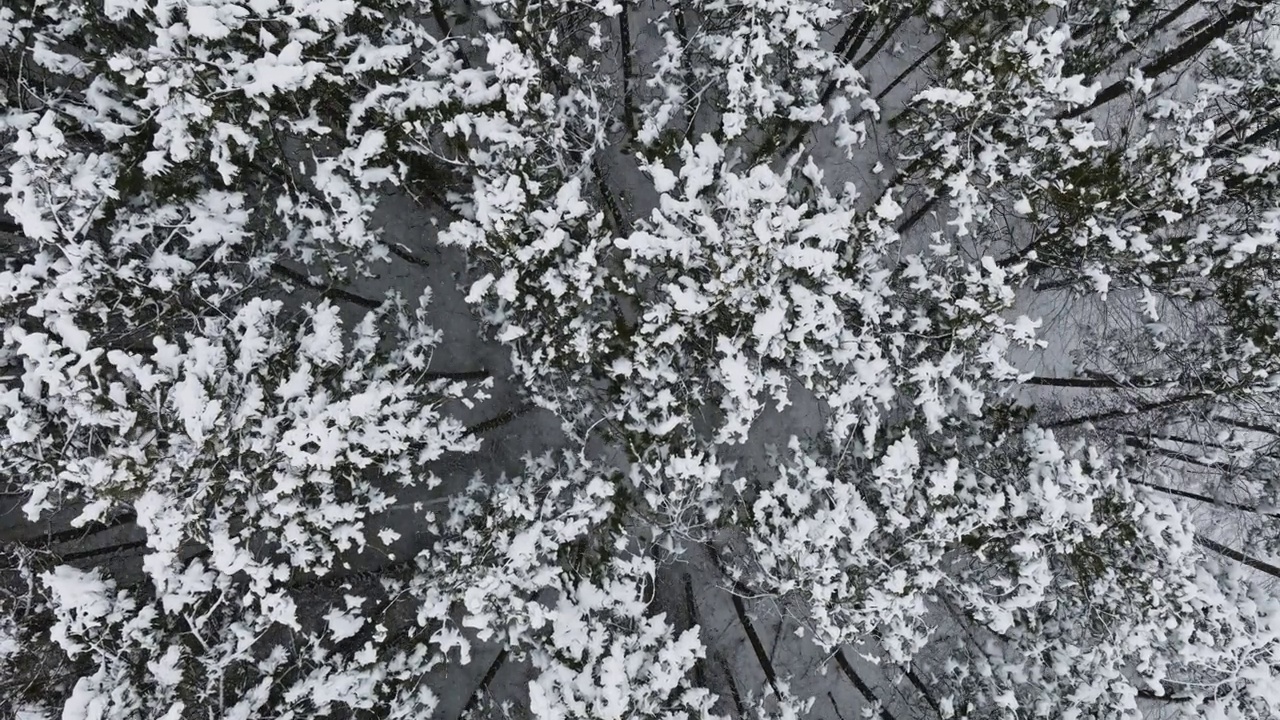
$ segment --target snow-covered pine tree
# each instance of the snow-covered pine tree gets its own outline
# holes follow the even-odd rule
[[[149,596],[102,569],[18,565],[32,592],[7,605],[6,636],[59,644],[59,665],[22,664],[45,711],[150,716],[216,703],[211,687],[247,689],[245,715],[435,712],[442,663],[466,664],[481,643],[495,656],[482,690],[509,659],[531,671],[518,710],[538,718],[842,713],[845,680],[884,717],[1274,717],[1276,605],[1261,592],[1266,533],[1242,551],[1175,502],[1223,503],[1190,473],[1174,433],[1264,454],[1276,354],[1270,249],[1276,238],[1276,3],[1235,3],[702,1],[671,3],[467,0],[109,2],[99,7],[54,0],[0,13],[9,165],[6,211],[20,224],[6,270],[5,360],[14,368],[3,443],[34,452],[8,459],[33,511],[69,489],[86,503],[86,522],[132,504],[147,532]],[[467,292],[532,400],[558,414],[572,443],[607,446],[606,463],[575,454],[530,459],[517,479],[483,478],[458,497],[432,548],[367,592],[340,579],[296,625],[291,581],[323,570],[385,500],[357,469],[376,462],[407,481],[426,482],[423,449],[467,450],[470,441],[438,409],[443,396],[466,391],[419,374],[433,335],[416,308],[384,307],[340,288],[390,256],[416,257],[377,236],[378,201],[399,192],[415,198],[473,263]],[[723,672],[714,697],[696,687],[732,641],[684,633],[652,613],[654,575],[685,561],[714,579],[688,606],[730,609],[773,698],[766,704]],[[234,492],[187,493],[156,470],[218,478],[241,451],[264,455]],[[1039,307],[1067,302],[1115,321],[1084,337],[1040,324]],[[749,610],[774,609],[805,636],[786,657],[765,650]],[[335,420],[361,402],[397,441],[363,452],[364,434]],[[338,350],[338,302],[404,320],[366,323]],[[806,699],[804,668],[833,652],[841,672]],[[266,472],[315,491],[293,503],[254,482]],[[1256,479],[1214,471],[1218,487],[1245,485],[1247,508],[1266,506]],[[1027,362],[1071,354],[1078,372],[1025,372]],[[242,432],[217,421],[234,406],[254,409]],[[466,699],[462,712],[483,715],[489,701]]]
[[[369,217],[395,174],[379,164],[380,133],[324,142],[346,120],[352,97],[333,94],[343,84],[372,87],[390,60],[404,57],[414,25],[372,22],[391,7],[299,7],[293,16],[259,5],[255,22],[242,7],[44,4],[0,11],[0,41],[5,53],[6,214],[3,296],[3,477],[25,495],[22,508],[30,522],[55,517],[50,533],[7,527],[2,670],[6,710],[72,717],[177,717],[214,712],[243,717],[277,716],[290,708],[345,717],[362,708],[412,718],[435,707],[432,694],[405,680],[423,669],[386,636],[378,611],[414,566],[380,560],[400,534],[385,524],[399,489],[435,487],[434,464],[444,454],[472,452],[479,443],[445,405],[482,400],[486,389],[433,373],[429,363],[442,335],[429,321],[431,290],[369,298],[340,287],[393,255],[416,261],[409,249],[384,244]],[[381,573],[369,598],[348,575],[363,564]],[[302,61],[304,44],[329,62]],[[360,610],[373,615],[362,638]]]
[[[444,236],[502,264],[473,286],[529,384],[572,423],[621,441],[644,470],[634,475],[662,529],[699,543],[727,543],[760,519],[733,506],[736,492],[750,508],[771,485],[765,475],[735,482],[715,457],[735,453],[771,400],[782,406],[799,395],[818,401],[829,434],[816,471],[864,510],[818,501],[812,488],[788,489],[795,501],[752,546],[773,551],[793,532],[854,546],[844,561],[833,560],[833,545],[792,560],[841,588],[844,615],[828,607],[835,591],[802,574],[772,577],[835,640],[876,637],[878,657],[902,663],[919,656],[938,710],[970,716],[1132,714],[1151,701],[1193,712],[1268,713],[1266,660],[1272,646],[1264,610],[1203,601],[1223,581],[1232,595],[1251,592],[1245,576],[1204,574],[1192,525],[1142,484],[1152,463],[1105,435],[1080,448],[1024,431],[1029,419],[1007,393],[1021,381],[1040,391],[1057,380],[1019,374],[1016,359],[1047,340],[1020,311],[1033,298],[1081,285],[1104,295],[1124,267],[1152,293],[1177,297],[1166,276],[1143,279],[1169,260],[1108,241],[1140,219],[1148,236],[1192,211],[1177,190],[1188,182],[1241,187],[1201,168],[1182,106],[1216,108],[1223,91],[1248,108],[1239,119],[1265,127],[1273,115],[1244,99],[1243,81],[1221,82],[1231,46],[1273,67],[1275,57],[1244,49],[1274,36],[1269,7],[1244,2],[1219,16],[1192,3],[1174,8],[973,3],[915,9],[910,25],[931,41],[918,60],[876,91],[848,60],[870,36],[874,57],[908,21],[877,5],[842,14],[829,5],[678,4],[650,21],[664,42],[659,59],[623,57],[624,117],[632,97],[644,111],[614,128],[619,137],[554,196],[525,194],[499,218],[477,214]],[[1219,354],[1191,399],[1227,396],[1237,375],[1260,376],[1257,365],[1232,349],[1268,316],[1216,305],[1235,320],[1222,337],[1169,348],[1181,363],[1204,364],[1203,348]],[[1275,193],[1253,180],[1258,196],[1238,206],[1232,222],[1267,224]],[[969,487],[933,498],[913,465],[966,476]],[[1224,267],[1218,274],[1249,304],[1267,296],[1261,282]],[[957,650],[928,651],[931,627],[969,637]],[[594,201],[597,220],[621,229],[610,244],[592,227],[574,243]],[[1137,415],[1183,403],[1166,392],[1133,407]],[[1221,218],[1231,202],[1219,192],[1199,204],[1204,216]],[[489,207],[512,199],[509,182],[486,181]],[[569,217],[568,242],[549,244],[547,222]],[[1092,417],[1041,420],[1063,435]],[[1242,661],[1217,650],[1235,642],[1257,647]],[[624,53],[637,15],[624,12],[618,38]],[[1239,179],[1238,161],[1227,154],[1217,167]],[[1062,505],[1066,477],[1084,493]],[[926,529],[942,534],[918,546],[908,539]],[[1048,524],[1025,508],[1043,504],[1054,519]],[[487,244],[524,233],[512,250]],[[1183,255],[1170,266],[1184,274],[1195,266]],[[904,442],[920,456],[903,468]],[[887,614],[858,622],[868,605]],[[1216,628],[1188,640],[1192,625]],[[884,583],[902,597],[884,600]]]

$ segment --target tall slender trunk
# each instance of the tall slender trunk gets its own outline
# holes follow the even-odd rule
[[[1139,405],[1135,407],[1120,408],[1098,412],[1051,422],[1043,426],[1047,429],[1059,429],[1128,417],[1134,417],[1158,410],[1169,408],[1182,404],[1206,399],[1229,392],[1232,388],[1224,388],[1220,390],[1203,390],[1180,394],[1172,397]]]
[[[635,121],[634,83],[632,61],[631,33],[629,23],[629,6],[628,2],[623,2],[622,7],[619,13],[620,59],[622,74],[622,85],[624,122],[630,137],[634,138],[637,130]]]
[[[82,540],[92,535],[130,525],[136,521],[136,514],[132,512],[123,512],[106,521],[93,521],[81,526],[50,533],[27,540],[11,540],[25,546],[30,547],[36,546],[47,547],[63,543]]]
[[[870,62],[896,33],[913,15],[913,9],[908,9],[899,14],[885,29],[867,51],[854,64],[855,68],[861,69]]]
[[[880,705],[879,714],[882,720],[896,720],[892,714],[878,699],[873,690],[856,672],[846,658],[842,649],[836,651],[835,658],[841,671],[855,686],[868,702]]]
[[[327,286],[322,282],[311,278],[278,262],[273,262],[271,268],[273,273],[285,279],[299,284],[318,293],[323,297],[327,299],[346,302],[372,310],[376,309],[382,305],[381,301],[368,298],[344,289]]]
[[[893,79],[889,84],[873,97],[878,102],[882,100],[893,90],[930,58],[940,49],[946,44],[947,39],[945,37],[939,40]]]
[[[1261,8],[1263,3],[1250,0],[1246,0],[1238,5],[1228,14],[1198,31],[1182,43],[1141,68],[1143,76],[1150,79],[1157,78],[1172,69],[1192,59],[1216,40],[1222,38],[1234,25],[1250,20]],[[1069,119],[1078,117],[1112,101],[1124,94],[1129,86],[1129,81],[1125,79],[1114,82],[1098,93],[1093,102],[1087,106],[1080,106],[1058,116],[1059,119]]]
[[[1216,553],[1276,578],[1280,580],[1280,567],[1268,563],[1216,542],[1197,533],[1195,537],[1197,543]]]
[[[1270,512],[1263,512],[1259,508],[1222,500],[1201,494],[1140,480],[1130,480],[1131,484],[1143,486],[1159,492],[1173,496],[1237,510],[1268,516],[1276,516],[1280,513]]]
[[[782,693],[778,685],[776,672],[752,623],[746,613],[745,605],[741,597],[736,593],[730,593],[733,606],[746,634],[750,645],[766,677],[767,681],[777,697],[782,698]]]

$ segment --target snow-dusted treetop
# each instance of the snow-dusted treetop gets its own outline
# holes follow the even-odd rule
[[[0,10],[0,122],[6,166],[0,328],[0,473],[29,517],[71,526],[6,546],[0,620],[0,687],[28,717],[421,717],[446,712],[568,718],[773,716],[826,712],[800,692],[804,665],[767,657],[744,606],[773,609],[804,639],[798,658],[838,656],[840,673],[886,718],[1274,717],[1280,710],[1280,609],[1259,580],[1273,574],[1275,482],[1264,480],[1279,381],[1274,249],[1280,236],[1280,7],[1275,3],[710,1],[663,3],[491,0],[174,1],[42,2]],[[429,300],[460,289],[441,285],[369,297],[349,288],[425,258],[382,233],[389,199],[409,199],[469,264],[460,292],[509,357],[520,391],[561,420],[568,448],[529,454],[520,473],[445,484],[436,462],[480,445],[458,417],[490,390],[432,370],[432,354],[450,339]],[[768,687],[767,697],[708,679],[716,642],[661,611],[662,576],[686,562],[721,588],[684,604],[733,608]],[[444,491],[448,510],[389,521],[397,492]],[[487,688],[508,661],[525,673],[514,706],[490,701]],[[449,684],[483,652],[497,656],[465,700]],[[1099,313],[1068,332],[1040,316],[1045,305]],[[1241,548],[1203,507],[1246,511]],[[879,669],[869,685],[842,650]],[[1045,372],[1027,360],[1072,357]]]

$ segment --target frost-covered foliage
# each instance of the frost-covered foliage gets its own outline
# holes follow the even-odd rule
[[[286,716],[347,717],[359,710],[390,718],[420,718],[436,712],[442,689],[421,681],[424,675],[471,662],[477,645],[497,641],[516,660],[528,662],[533,670],[528,691],[531,712],[540,717],[704,717],[714,697],[706,689],[691,686],[689,670],[702,654],[697,629],[676,633],[662,616],[647,616],[644,594],[652,584],[654,561],[636,549],[628,530],[619,523],[623,507],[615,477],[568,454],[527,458],[526,474],[515,478],[477,478],[441,516],[425,520],[438,539],[416,556],[365,578],[348,573],[332,581],[304,580],[262,565],[232,539],[212,539],[208,552],[181,559],[157,551],[146,558],[147,583],[125,589],[97,568],[87,571],[63,564],[39,572],[26,561],[21,569],[32,590],[8,606],[27,620],[20,626],[3,626],[8,699],[36,714],[56,709],[41,703],[40,689],[15,684],[52,650],[66,655],[52,670],[77,676],[60,709],[61,717],[184,717],[193,710],[246,719]]]
[[[750,559],[734,568],[734,578],[783,597],[824,647],[834,648],[877,635],[886,662],[907,663],[940,651],[945,657],[932,680],[932,695],[961,714],[983,716],[1022,709],[1036,716],[1121,716],[1138,712],[1136,699],[1180,687],[1187,673],[1195,673],[1199,693],[1229,695],[1262,711],[1270,686],[1238,675],[1240,660],[1254,664],[1274,653],[1273,605],[1256,618],[1251,609],[1227,622],[1214,603],[1218,580],[1199,566],[1187,519],[1163,498],[1138,502],[1125,474],[1134,471],[1080,447],[1064,448],[1043,431],[1029,431],[990,458],[986,470],[1001,469],[1001,476],[984,475],[954,461],[929,467],[913,438],[899,440],[864,482],[853,471],[830,473],[820,454],[805,452],[794,440],[788,458],[775,457],[778,477],[743,504],[747,532],[734,556]],[[957,613],[959,629],[935,624],[938,612]],[[1255,667],[1254,671],[1270,682],[1270,669]],[[960,630],[953,647],[946,636]]]
[[[677,634],[663,616],[648,614],[645,593],[652,585],[654,562],[624,522],[629,499],[619,493],[619,478],[572,455],[527,458],[525,476],[509,479],[476,478],[466,495],[456,500],[441,530],[442,541],[418,559],[425,571],[412,590],[423,595],[418,621],[425,617],[444,625],[465,661],[472,645],[460,629],[471,628],[479,640],[497,639],[505,651],[530,664],[534,673],[528,685],[529,713],[542,718],[705,717],[714,698],[706,689],[692,686],[690,670],[703,653],[696,628]]]
[[[24,509],[31,520],[53,508],[53,500],[83,499],[87,504],[73,524],[97,521],[118,501],[135,505],[142,526],[156,533],[152,546],[172,553],[185,539],[209,540],[209,528],[237,524],[236,533],[271,531],[281,541],[286,567],[304,571],[328,567],[335,553],[364,542],[363,519],[394,501],[370,480],[373,473],[405,486],[427,481],[429,463],[447,452],[466,452],[477,445],[458,421],[439,412],[444,399],[463,396],[464,385],[424,378],[427,360],[439,334],[418,318],[401,317],[406,331],[391,338],[392,351],[378,352],[380,312],[368,314],[345,344],[337,309],[328,303],[301,308],[306,320],[293,331],[282,320],[282,302],[252,299],[227,319],[208,319],[202,334],[188,333],[171,341],[157,335],[150,355],[97,348],[74,351],[43,333],[29,333],[16,326],[9,333],[23,370],[23,387],[6,392],[5,472],[23,476],[31,496]],[[43,442],[59,446],[57,454],[45,453]]]
[[[768,657],[740,596],[796,627],[809,659],[837,655],[843,680],[888,718],[1274,717],[1280,713],[1280,607],[1261,582],[1276,569],[1275,394],[1280,385],[1276,249],[1280,234],[1280,8],[1275,2],[700,0],[672,3],[487,0],[44,1],[0,12],[0,122],[6,168],[0,314],[0,476],[31,518],[70,526],[7,546],[0,603],[0,688],[29,717],[423,717],[448,712],[560,719],[847,716],[834,694],[804,696],[801,664]],[[520,473],[445,483],[436,461],[481,443],[455,416],[490,391],[432,372],[432,352],[446,341],[428,300],[460,288],[436,286],[365,297],[343,287],[424,258],[381,234],[379,204],[391,196],[416,201],[442,246],[461,250],[470,265],[460,292],[509,358],[518,389],[561,421],[569,449],[527,455]],[[659,575],[683,562],[712,577],[713,596],[681,599],[689,615],[733,612],[770,691],[763,694],[709,669],[718,642],[694,619],[664,615]],[[487,692],[497,675],[518,677],[515,705]],[[1037,316],[1046,305],[1081,313],[1070,330]],[[453,492],[439,517],[415,504],[427,490]],[[391,520],[396,493],[411,493],[412,521]],[[458,691],[457,673],[474,666],[481,681]],[[876,670],[866,681],[841,650]]]
[[[25,621],[14,626],[4,681],[9,702],[70,717],[181,717],[199,707],[243,718],[273,716],[294,705],[345,718],[355,708],[380,708],[385,717],[418,717],[435,705],[429,689],[415,690],[404,679],[421,671],[417,661],[392,647],[364,650],[350,639],[365,622],[352,613],[365,603],[344,576],[355,555],[383,554],[399,533],[383,524],[399,490],[439,485],[431,467],[442,455],[475,451],[479,441],[443,409],[446,401],[473,403],[484,391],[431,375],[427,365],[442,335],[428,324],[428,293],[413,308],[394,296],[347,331],[336,307],[327,301],[286,312],[281,300],[235,295],[203,317],[161,304],[173,326],[157,324],[148,349],[130,341],[137,330],[116,334],[101,325],[103,299],[119,310],[132,298],[118,287],[137,280],[89,258],[78,264],[47,259],[3,274],[7,304],[27,311],[5,327],[6,358],[18,381],[3,393],[5,478],[20,478],[28,497],[23,509],[30,520],[73,509],[68,537],[93,532],[108,536],[132,526],[143,538],[64,554],[65,566],[41,548],[17,548],[11,558],[22,563],[3,605]],[[116,557],[133,544],[145,548],[140,568]],[[50,672],[79,679],[49,689],[40,678]],[[76,274],[84,293],[61,294]]]

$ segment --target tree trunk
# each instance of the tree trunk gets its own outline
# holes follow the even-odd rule
[[[1216,40],[1225,35],[1234,25],[1251,19],[1263,7],[1261,2],[1246,1],[1238,5],[1228,14],[1194,34],[1180,45],[1166,52],[1158,58],[1141,68],[1142,75],[1149,79],[1156,78],[1168,71],[1190,60]],[[1114,82],[1099,93],[1090,105],[1076,108],[1059,115],[1057,119],[1069,119],[1078,117],[1108,103],[1124,94],[1130,82],[1126,79]]]

